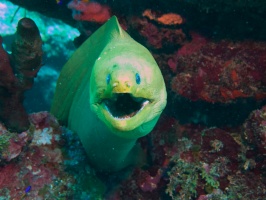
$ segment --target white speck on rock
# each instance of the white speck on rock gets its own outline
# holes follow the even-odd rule
[[[51,128],[38,129],[34,131],[34,137],[33,135],[32,145],[38,145],[36,146],[51,144],[53,128],[49,127]]]

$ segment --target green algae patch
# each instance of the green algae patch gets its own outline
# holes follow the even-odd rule
[[[1,134],[0,137],[0,155],[2,155],[4,151],[8,148],[9,144],[9,140],[15,135],[11,134]]]

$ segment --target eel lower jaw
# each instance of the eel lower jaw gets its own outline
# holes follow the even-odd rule
[[[146,99],[147,98],[135,97],[129,93],[116,93],[112,95],[112,98],[106,99],[105,98],[102,102],[103,107],[111,116],[113,118],[116,120],[126,120],[130,119],[135,116],[140,112],[147,106],[150,104],[150,100]]]

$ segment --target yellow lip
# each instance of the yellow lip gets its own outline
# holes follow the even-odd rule
[[[112,92],[115,93],[130,93],[131,91],[131,85],[127,82],[123,83],[125,84],[117,83],[118,82],[114,83],[113,82],[112,88],[113,86]]]

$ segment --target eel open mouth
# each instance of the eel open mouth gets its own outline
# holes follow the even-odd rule
[[[104,99],[103,102],[105,106],[105,108],[114,118],[123,119],[130,118],[134,116],[135,115],[146,106],[149,102],[150,101],[144,98],[137,98],[132,95],[133,94],[127,93],[115,93],[112,98],[108,99]]]

